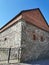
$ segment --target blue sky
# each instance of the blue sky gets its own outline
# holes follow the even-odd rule
[[[4,25],[16,15],[21,11],[24,10],[36,8],[40,8],[40,9],[48,23],[49,25],[49,0],[0,0],[0,28]]]

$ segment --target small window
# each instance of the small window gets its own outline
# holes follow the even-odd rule
[[[44,39],[43,36],[41,36],[41,40],[43,43]]]
[[[36,35],[34,33],[33,38],[33,40],[36,40]]]
[[[6,41],[8,39],[6,38],[3,40]]]

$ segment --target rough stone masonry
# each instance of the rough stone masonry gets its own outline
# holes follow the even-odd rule
[[[36,9],[23,11],[16,16],[6,24],[0,29],[0,64],[5,63],[11,63],[26,62],[31,61],[44,59],[48,59],[49,57],[49,27],[47,23],[40,10],[38,8]]]

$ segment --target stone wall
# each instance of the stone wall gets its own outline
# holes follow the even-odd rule
[[[17,22],[19,23],[16,23],[1,33],[0,34],[0,63],[7,63],[5,61],[9,62],[9,63],[13,62],[14,63],[19,62],[18,59],[19,58],[21,57],[21,53],[19,53],[19,51],[21,44],[21,32],[22,26],[21,25],[21,21],[21,20]],[[19,54],[20,57],[18,57],[18,52]],[[10,59],[9,57],[10,54]],[[11,51],[10,49],[11,47]],[[6,49],[7,49],[7,50],[6,51]]]
[[[22,24],[22,44],[21,42],[22,46],[22,51],[21,62],[22,62],[29,61],[27,62],[40,59],[44,59],[49,58],[49,33],[31,24],[27,23],[24,21]]]
[[[10,47],[14,48],[18,46],[20,46],[21,38],[21,22],[19,22],[15,24],[1,33],[0,36],[0,48],[3,48],[1,47],[6,48],[10,48]]]
[[[4,62],[1,60],[5,60],[3,59],[7,60],[7,62],[11,63],[15,63],[20,61],[23,62],[27,61],[34,60],[42,59],[49,58],[49,33],[31,24],[27,23],[25,22],[27,21],[21,20],[20,19],[18,23],[16,23],[1,33],[0,34],[0,59],[1,57],[0,61],[1,59],[0,63],[1,61]],[[11,47],[11,51],[10,49]],[[9,50],[6,50],[7,49]]]

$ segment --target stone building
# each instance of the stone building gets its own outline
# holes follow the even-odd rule
[[[49,27],[46,21],[39,8],[35,9],[34,9],[22,11],[16,16],[6,24],[0,29],[0,63],[10,63],[25,62],[37,60],[45,59],[49,58]]]

